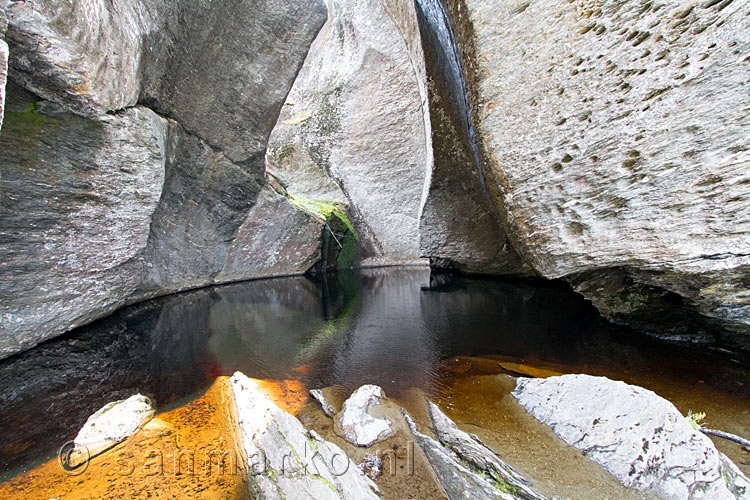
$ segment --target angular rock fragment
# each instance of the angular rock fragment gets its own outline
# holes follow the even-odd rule
[[[296,418],[277,407],[261,392],[256,383],[240,372],[236,372],[230,380],[238,435],[251,489],[255,498],[280,499],[342,500],[347,499],[374,500],[379,498],[378,487],[349,458],[339,447],[325,440],[315,432],[306,430]]]
[[[135,433],[154,416],[155,411],[149,398],[140,394],[136,394],[127,399],[109,403],[90,416],[74,440],[74,447],[66,458],[66,465],[70,467],[76,467],[83,464],[95,456],[123,441]]]
[[[504,485],[509,490],[519,499],[530,500],[546,500],[544,496],[538,494],[530,488],[528,480],[502,461],[493,450],[479,440],[476,436],[470,435],[458,428],[454,422],[450,419],[432,402],[428,402],[428,409],[435,432],[440,442],[463,459],[479,469],[486,472],[496,483]]]
[[[355,391],[344,404],[341,412],[338,417],[337,426],[345,440],[358,446],[367,447],[379,441],[386,439],[394,434],[391,422],[386,418],[382,418],[381,409],[381,401],[386,395],[378,385],[364,385]]]
[[[750,499],[750,482],[728,458],[718,451],[711,440],[693,427],[670,402],[645,389],[605,378],[585,375],[565,375],[543,379],[519,379],[514,395],[522,406],[540,421],[550,426],[566,443],[581,450],[590,458],[600,464],[626,486],[657,494],[670,499],[694,499],[717,500]]]
[[[324,393],[324,390],[318,389],[313,389],[309,391],[312,398],[316,400],[320,405],[323,411],[326,416],[332,417],[337,413],[332,405],[327,399]]]
[[[479,474],[471,470],[466,463],[450,450],[444,447],[437,441],[426,435],[419,432],[415,422],[409,415],[405,414],[405,418],[413,436],[424,454],[444,492],[449,500],[488,500],[492,499],[515,500],[521,497],[515,497],[511,493],[503,491]]]

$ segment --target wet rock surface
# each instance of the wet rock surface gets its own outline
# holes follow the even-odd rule
[[[501,207],[518,252],[539,274],[551,278],[568,276],[606,317],[657,333],[688,336],[696,332],[692,316],[677,324],[650,309],[669,309],[670,297],[715,323],[727,336],[748,336],[747,274],[750,224],[747,133],[748,123],[746,80],[750,27],[745,5],[735,2],[706,2],[699,5],[672,1],[648,4],[607,1],[589,5],[566,2],[499,2],[468,0],[461,14],[470,20],[473,34],[476,121],[489,177],[497,188],[496,204]],[[607,278],[615,267],[632,283],[623,287],[608,287],[576,275],[591,272]]]
[[[514,395],[525,409],[542,422],[550,426],[566,443],[581,450],[591,459],[602,465],[625,485],[642,491],[653,492],[665,498],[714,499],[750,499],[750,482],[728,458],[718,451],[709,438],[692,427],[670,402],[645,389],[600,377],[584,375],[565,375],[543,379],[519,379]]]
[[[393,435],[393,423],[383,415],[382,401],[385,397],[385,393],[379,386],[371,385],[364,385],[356,390],[344,403],[341,411],[338,415],[336,421],[337,427],[340,431],[343,438],[349,442],[358,446],[368,447]]]
[[[109,403],[88,418],[86,422],[73,441],[74,447],[66,458],[67,466],[76,467],[85,463],[97,455],[120,443],[135,433],[154,416],[155,410],[151,402],[147,397],[137,393],[127,399]]]
[[[436,440],[427,435],[421,433],[413,419],[405,414],[406,420],[413,436],[430,465],[447,498],[451,500],[458,499],[492,499],[513,500],[517,498],[511,494],[500,490],[489,481],[476,472],[471,470],[457,455],[445,448]]]
[[[500,487],[512,492],[514,498],[529,500],[546,500],[546,498],[532,490],[529,481],[500,459],[496,453],[476,437],[463,431],[432,402],[427,402],[428,410],[435,434],[440,442],[464,460],[485,473]]]
[[[312,398],[318,402],[324,414],[329,417],[334,417],[337,412],[333,405],[326,396],[326,389],[313,389],[308,392]]]
[[[349,458],[338,446],[321,438],[316,432],[307,430],[296,418],[280,409],[265,396],[254,382],[238,372],[231,378],[230,383],[233,393],[239,437],[246,462],[252,493],[262,498],[339,499],[380,499],[377,486]]]
[[[417,4],[418,35],[403,29],[404,38],[419,37],[423,50],[425,87],[424,96],[430,124],[428,131],[433,157],[420,219],[420,247],[423,255],[429,257],[433,266],[466,272],[514,275],[534,274],[519,258],[510,241],[489,196],[488,186],[479,154],[456,37],[443,3],[438,0],[418,0]]]

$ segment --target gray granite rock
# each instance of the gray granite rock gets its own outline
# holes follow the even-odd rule
[[[329,417],[333,417],[337,413],[335,409],[331,403],[327,400],[325,393],[325,389],[313,389],[309,391],[310,396],[314,399],[320,404],[321,408],[325,415]]]
[[[41,101],[12,82],[8,86],[5,118],[0,138],[0,162],[2,166],[0,210],[0,311],[0,357],[31,347],[39,342],[104,315],[123,305],[137,289],[141,281],[142,258],[148,238],[151,219],[159,203],[164,180],[165,148],[167,122],[148,109],[137,107],[93,121],[64,111],[49,101]]]
[[[546,498],[531,489],[529,481],[500,459],[496,452],[483,443],[475,436],[464,432],[433,403],[428,401],[428,411],[435,433],[442,444],[458,455],[462,459],[488,474],[490,478],[507,489],[513,492],[514,497],[525,500],[546,500]]]
[[[2,130],[2,125],[4,113],[5,101],[5,90],[7,78],[8,47],[5,41],[0,38],[0,130]]]
[[[376,499],[380,498],[378,488],[337,445],[325,440],[313,431],[306,430],[296,418],[277,407],[262,393],[254,381],[237,371],[230,380],[238,435],[251,489],[255,497],[273,499]]]
[[[405,419],[416,442],[420,448],[448,499],[453,500],[486,500],[491,499],[514,500],[518,499],[511,494],[498,489],[485,478],[470,469],[468,465],[452,451],[444,447],[436,440],[427,435],[423,434],[419,431],[415,422],[410,416],[405,414]]]
[[[323,1],[212,2],[202,1],[149,2],[134,0],[112,3],[85,0],[65,3],[37,0],[2,4],[8,23],[6,38],[10,47],[8,109],[0,138],[3,169],[0,282],[3,299],[0,309],[0,358],[105,315],[124,304],[154,296],[209,284],[272,275],[305,272],[320,259],[324,221],[291,204],[283,191],[266,184],[264,160],[265,145],[283,102],[326,15]]]
[[[667,499],[750,499],[750,482],[728,458],[718,451],[710,439],[692,426],[670,402],[645,389],[600,377],[584,375],[565,375],[543,379],[519,379],[514,395],[525,409],[542,422],[550,426],[566,443],[583,451],[585,455],[603,466],[626,486],[655,493]]]
[[[288,97],[270,140],[267,160],[269,169],[282,180],[290,194],[301,197],[346,203],[363,249],[363,264],[416,263],[420,257],[418,224],[426,172],[430,158],[419,88],[419,76],[415,73],[411,55],[395,25],[379,0],[334,0],[329,3],[329,19],[317,37]]]
[[[123,0],[115,4],[90,0],[80,0],[73,2],[58,2],[50,0],[33,0],[20,2],[4,2],[8,23],[6,39],[11,47],[10,65],[13,69],[14,78],[26,88],[43,98],[57,102],[76,113],[94,115],[135,105],[140,91],[139,75],[150,50],[144,43],[145,33],[160,29],[159,14],[165,2],[146,2],[139,0]]]
[[[423,53],[426,83],[426,105],[429,110],[428,136],[432,146],[432,161],[420,219],[420,244],[422,255],[430,258],[433,266],[450,268],[465,272],[518,275],[528,275],[533,271],[521,261],[509,239],[489,196],[489,189],[478,150],[456,36],[451,26],[448,14],[440,0],[417,0],[416,4],[419,32]],[[414,37],[413,33],[406,31],[404,37]]]
[[[646,310],[660,296],[674,299],[704,316],[716,320],[726,332],[748,335],[750,303],[746,278],[750,257],[750,151],[747,147],[749,124],[747,81],[750,22],[744,2],[687,3],[673,0],[650,3],[609,1],[576,4],[564,0],[503,2],[468,0],[461,16],[470,21],[473,35],[476,122],[491,180],[517,251],[538,273],[548,278],[570,277],[607,317],[658,332],[683,335],[695,332],[691,321],[683,321],[681,332],[674,332],[674,323]],[[605,279],[616,267],[633,285],[620,289],[593,284],[588,275],[578,280],[579,273],[596,273]],[[633,289],[632,314],[622,307]],[[669,300],[656,303],[657,308],[669,309]]]

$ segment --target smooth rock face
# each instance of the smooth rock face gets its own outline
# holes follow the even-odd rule
[[[441,0],[420,0],[416,2],[419,31],[423,52],[430,125],[429,131],[433,152],[433,162],[430,166],[429,182],[420,219],[420,244],[422,255],[430,258],[432,265],[476,273],[528,275],[532,272],[518,257],[503,228],[488,195],[478,149],[475,140],[470,108],[455,36]]]
[[[302,65],[310,45],[326,19],[326,9],[323,0],[245,0],[239,1],[184,0],[165,4],[161,14],[164,26],[161,30],[148,32],[145,43],[154,50],[149,50],[149,59],[144,69],[141,100],[160,112],[175,119],[191,133],[198,136],[253,175],[262,175],[267,141],[289,90]]]
[[[148,297],[219,282],[307,271],[320,257],[322,222],[295,208],[282,192],[265,185],[264,162],[265,143],[310,45],[327,17],[323,1],[211,2],[205,1],[151,2],[128,0],[115,4],[93,0],[66,3],[40,0],[8,3],[2,7],[8,19],[7,40],[10,47],[8,108],[0,137],[2,173],[0,290],[4,298],[0,307],[0,358],[108,314],[119,306]],[[4,16],[0,16],[0,33],[5,32]]]
[[[54,101],[80,114],[94,115],[135,105],[140,91],[139,73],[149,49],[143,44],[144,34],[160,28],[157,19],[162,2],[143,2],[139,0],[119,1],[115,10],[114,4],[96,0],[78,0],[74,2],[60,2],[49,0],[33,0],[21,2],[4,2],[9,26],[6,38],[12,48],[10,63],[14,71],[14,78],[26,88],[45,99]]]
[[[514,500],[518,498],[508,493],[503,492],[495,487],[483,477],[473,472],[455,453],[444,447],[437,441],[427,435],[420,433],[414,421],[409,415],[404,415],[413,436],[433,471],[446,496],[450,500],[487,500],[491,499]]]
[[[502,485],[508,490],[512,490],[515,497],[526,500],[546,500],[546,498],[531,489],[529,481],[500,459],[496,453],[476,437],[463,431],[432,402],[428,402],[428,410],[435,433],[442,444],[451,450],[464,460],[488,474],[490,478]]]
[[[514,395],[525,409],[542,422],[548,425],[567,443],[581,450],[590,458],[603,466],[626,486],[653,492],[670,499],[750,499],[750,482],[733,463],[717,450],[710,439],[692,427],[670,402],[645,389],[600,377],[581,375],[565,375],[543,379],[519,379]]]
[[[377,413],[385,394],[380,386],[372,385],[364,385],[356,390],[344,403],[341,412],[337,417],[337,429],[341,429],[342,437],[349,442],[358,446],[368,447],[375,443],[386,439],[394,434],[391,422]]]
[[[329,20],[320,32],[288,97],[270,140],[267,158],[269,171],[278,176],[290,194],[307,198],[346,203],[363,247],[363,264],[388,264],[417,262],[420,256],[418,224],[422,194],[430,156],[430,147],[427,141],[418,79],[410,53],[396,27],[379,0],[334,0],[329,3]]]
[[[0,357],[4,357],[112,311],[123,304],[137,289],[141,279],[142,257],[148,238],[151,218],[159,203],[164,176],[166,121],[146,108],[138,107],[96,120],[89,120],[61,110],[51,102],[39,100],[10,81],[4,124],[0,136],[0,163],[3,169],[0,184],[3,194],[0,200],[0,288]]]
[[[463,15],[470,19],[474,34],[477,124],[492,180],[499,193],[496,202],[502,208],[517,248],[524,260],[543,276],[554,278],[601,270],[605,278],[611,268],[620,268],[634,284],[659,289],[682,298],[695,310],[748,334],[750,313],[747,277],[750,255],[750,154],[747,144],[749,120],[747,82],[750,20],[744,2],[687,3],[671,0],[649,3],[611,1],[575,3],[565,1],[497,2],[489,0],[468,0]],[[627,322],[628,313],[616,303],[628,300],[627,291],[584,285],[580,289],[607,314],[608,309],[619,309],[610,318]],[[655,316],[651,316],[652,331],[666,326]]]
[[[253,494],[258,498],[279,499],[379,499],[378,488],[348,457],[341,449],[334,444],[324,440],[314,431],[307,431],[297,419],[274,405],[259,389],[255,382],[237,371],[230,380],[238,432]]]
[[[155,411],[149,398],[140,394],[136,394],[125,400],[109,403],[92,415],[87,421],[74,440],[74,448],[68,460],[68,466],[75,467],[123,441],[132,435],[154,416]]]

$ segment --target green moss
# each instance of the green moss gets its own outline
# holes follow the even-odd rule
[[[336,260],[336,267],[339,269],[351,268],[355,262],[359,246],[359,238],[354,228],[344,210],[345,205],[342,203],[310,199],[298,196],[289,196],[290,201],[298,208],[312,214],[328,225],[328,227],[334,235],[337,242],[341,247]],[[339,230],[343,227],[343,231]]]
[[[7,128],[8,134],[12,131],[18,135],[34,135],[38,133],[42,127],[55,123],[54,119],[48,117],[38,113],[38,107],[36,102],[27,102],[25,111],[14,111],[6,109],[3,124],[3,131]]]
[[[277,150],[276,155],[279,163],[283,162],[287,158],[294,152],[295,148],[294,144],[287,144]]]

